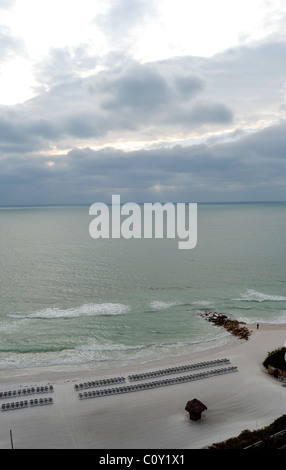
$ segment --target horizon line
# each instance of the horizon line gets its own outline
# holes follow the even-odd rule
[[[10,204],[4,205],[0,204],[0,208],[34,207],[85,207],[89,207],[94,203],[44,203],[42,204]],[[268,201],[269,200],[261,201],[248,201],[215,201],[195,202],[199,205],[210,204],[269,204],[282,203],[286,203],[286,200]],[[151,205],[155,203],[160,202],[161,204],[165,204],[170,201],[161,202],[157,201],[155,202],[151,202]],[[141,205],[145,204],[147,202],[136,202],[136,204]],[[112,203],[105,202],[99,201],[102,203],[107,205],[111,205]],[[185,201],[182,203],[188,204],[191,202],[189,201]],[[180,202],[176,201],[171,203],[177,204]],[[121,205],[125,204],[123,201]]]

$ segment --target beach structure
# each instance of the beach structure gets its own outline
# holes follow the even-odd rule
[[[273,377],[278,378],[282,380],[286,379],[286,347],[281,347],[283,348],[278,348],[268,353],[267,357],[266,358],[263,363],[264,367],[267,368],[269,374],[275,376]]]
[[[281,368],[270,365],[268,365],[268,373],[276,378],[285,378],[286,380],[286,370],[284,367],[283,369]]]
[[[185,409],[189,414],[190,415],[190,419],[196,421],[200,419],[201,419],[201,413],[205,410],[207,410],[207,406],[202,403],[202,402],[195,398],[192,400],[187,402]]]

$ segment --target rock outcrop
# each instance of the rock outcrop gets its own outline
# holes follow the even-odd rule
[[[243,326],[246,323],[234,320],[227,317],[227,315],[220,313],[209,311],[205,311],[201,313],[201,316],[217,326],[225,328],[229,332],[235,336],[239,337],[241,339],[248,340],[251,334],[251,332],[247,327]]]

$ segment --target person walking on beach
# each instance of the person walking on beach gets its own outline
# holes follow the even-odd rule
[[[257,323],[257,329],[259,329],[259,323]]]

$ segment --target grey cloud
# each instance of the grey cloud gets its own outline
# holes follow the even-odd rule
[[[119,49],[120,50],[123,46],[132,48],[132,40],[135,29],[137,34],[143,26],[147,18],[148,19],[154,19],[156,16],[156,9],[153,2],[146,0],[120,0],[116,2],[110,2],[106,13],[96,17],[95,22],[96,24],[101,30],[112,45],[113,50]]]
[[[9,28],[0,25],[1,26],[0,35],[0,59],[2,62],[7,59],[17,54],[25,54],[25,52],[24,47],[19,38],[15,36]]]
[[[264,30],[268,31],[269,39],[275,39],[279,38],[281,40],[285,40],[286,13],[284,7],[284,1],[280,0],[280,5],[273,1],[272,11],[268,10],[266,15],[263,18],[261,22]]]
[[[280,106],[284,101],[284,95],[283,90],[286,73],[286,66],[283,58],[286,53],[286,46],[285,42],[267,42],[230,50],[213,58],[209,61],[205,61],[204,67],[207,75],[216,91],[217,100],[224,98],[224,103],[229,105],[234,109],[239,109],[242,116],[250,122],[257,118],[257,114],[262,112],[272,114],[276,114]]]
[[[116,2],[111,2],[105,14],[98,17],[97,22],[102,24],[104,28],[108,28],[111,31],[117,30],[118,31],[124,31],[128,28],[132,28],[133,27],[142,21],[142,17],[147,12],[150,16],[149,9],[150,4],[143,0],[133,0],[131,3],[130,0],[120,0]]]
[[[38,151],[47,146],[48,142],[58,136],[59,129],[55,122],[45,118],[43,112],[40,116],[35,112],[34,114],[29,111],[27,112],[24,106],[18,105],[19,106],[9,107],[4,106],[0,107],[0,153],[15,153],[20,152],[24,153],[29,152]]]
[[[109,81],[105,91],[111,91],[111,97],[102,103],[104,108],[128,107],[137,108],[148,107],[152,109],[156,108],[156,107],[168,102],[169,93],[168,85],[166,79],[150,67],[137,64],[130,67]]]
[[[194,145],[189,147],[177,146],[171,148],[126,152],[111,148],[95,151],[88,148],[71,150],[67,155],[49,156],[39,158],[15,156],[0,160],[0,194],[2,203],[11,203],[13,197],[19,197],[23,203],[31,203],[26,194],[31,194],[32,188],[39,190],[37,202],[42,203],[54,202],[53,191],[57,196],[57,202],[68,203],[92,203],[94,196],[106,199],[117,191],[122,192],[127,200],[147,201],[151,199],[177,201],[183,197],[194,202],[206,201],[219,201],[262,200],[269,197],[273,200],[285,200],[286,188],[284,178],[280,175],[285,175],[286,169],[285,151],[286,139],[286,121],[279,124],[251,134],[247,134],[231,142]],[[54,161],[54,166],[47,166],[49,160]],[[162,187],[162,191],[156,192],[155,187]]]
[[[81,139],[87,139],[103,137],[106,133],[109,127],[109,123],[104,119],[99,119],[97,115],[91,111],[90,112],[78,112],[64,118],[63,127],[63,134],[76,138]]]
[[[97,59],[89,53],[88,46],[82,45],[72,49],[68,48],[51,48],[47,57],[44,58],[42,62],[35,65],[34,70],[35,76],[41,85],[56,86],[56,85],[69,83],[75,80],[83,73],[92,70],[96,65]]]
[[[175,82],[177,87],[184,97],[188,99],[199,92],[201,92],[205,87],[205,81],[199,78],[194,76],[190,76],[186,75],[187,76],[181,76],[175,79]]]
[[[111,74],[103,74],[101,83],[95,78],[94,83],[91,89],[95,97],[100,93],[102,109],[109,111],[112,122],[129,122],[137,130],[144,131],[144,127],[150,128],[153,126],[158,133],[166,131],[172,132],[180,126],[197,128],[205,123],[213,123],[220,124],[231,121],[233,112],[221,103],[214,103],[210,99],[208,103],[201,103],[199,98],[195,99],[205,89],[205,79],[183,72],[183,80],[175,71],[165,70],[161,71],[157,64],[149,64],[141,65],[133,62]]]
[[[286,121],[282,123],[251,134],[247,134],[234,142],[221,143],[213,145],[203,144],[184,147],[179,145],[171,148],[152,150],[144,150],[133,152],[125,152],[113,149],[107,149],[100,151],[94,151],[90,149],[75,149],[68,154],[67,159],[72,168],[76,168],[75,174],[107,174],[116,176],[116,183],[120,182],[121,174],[130,173],[130,183],[132,183],[132,176],[137,172],[139,178],[142,170],[151,175],[155,174],[162,179],[156,182],[163,184],[167,181],[172,181],[179,176],[187,179],[191,175],[204,178],[214,177],[224,184],[228,182],[249,182],[267,181],[270,169],[272,174],[279,176],[286,165],[284,150],[286,142]],[[148,181],[145,181],[146,188],[150,186]]]
[[[1,109],[0,131],[2,131],[0,142],[0,151],[20,151],[22,141],[22,150],[46,150],[55,145],[59,148],[94,145],[123,139],[156,140],[175,137],[179,134],[181,139],[193,132],[209,132],[215,129],[225,131],[230,123],[239,129],[241,119],[245,126],[256,124],[260,118],[272,120],[277,118],[284,102],[286,67],[283,61],[286,51],[286,45],[279,43],[248,47],[244,47],[229,51],[209,59],[187,57],[147,64],[139,64],[135,61],[127,60],[115,67],[84,79],[77,77],[75,71],[78,66],[88,67],[88,59],[82,51],[78,53],[74,65],[69,51],[54,50],[47,78],[52,75],[52,64],[59,63],[55,85],[46,92],[20,106]],[[68,66],[60,68],[61,63],[67,64],[61,57],[66,58]]]
[[[14,6],[15,2],[15,0],[0,0],[0,9],[4,9],[3,10],[7,9],[7,10],[12,8]]]
[[[108,198],[112,190],[122,191],[129,200],[165,199],[174,200],[214,200],[285,199],[285,121],[257,132],[248,132],[247,127],[259,128],[259,119],[271,122],[282,119],[281,106],[284,102],[286,69],[284,61],[286,46],[279,42],[235,49],[208,59],[187,57],[143,65],[127,59],[118,61],[113,67],[83,79],[77,75],[77,66],[89,67],[85,52],[79,53],[73,66],[69,50],[61,51],[68,62],[66,79],[64,69],[59,68],[57,78],[50,70],[50,90],[21,105],[0,107],[0,203],[33,203],[33,198],[40,203],[55,203],[94,202],[94,195]],[[88,147],[127,139],[152,140],[184,138],[194,132],[199,136],[215,129],[218,134],[199,145],[170,146],[134,152],[124,152],[111,148],[99,151],[92,150]],[[56,49],[51,56],[51,64],[60,61],[61,53]],[[65,156],[66,149],[74,149]],[[55,155],[55,146],[60,154]],[[47,164],[51,159],[53,166]]]
[[[205,80],[206,85],[203,91],[204,100],[212,102],[222,103],[233,111],[236,117],[236,121],[243,120],[246,127],[251,126],[261,118],[276,119],[284,104],[286,65],[284,58],[286,54],[286,41],[273,40],[230,49],[214,56],[209,58],[193,57],[180,57],[161,62],[161,70],[168,74],[172,72],[181,70]]]
[[[51,122],[55,130],[55,137],[58,145],[67,146],[79,145],[80,139],[85,139],[83,145],[92,145],[105,143],[104,139],[108,138],[110,142],[125,138],[159,140],[167,136],[188,135],[192,132],[209,132],[214,129],[222,129],[231,123],[239,129],[242,120],[245,127],[256,125],[259,119],[275,120],[283,108],[284,103],[286,68],[284,58],[286,54],[286,46],[283,42],[265,43],[235,48],[210,58],[188,57],[181,57],[155,63],[141,64],[119,55],[113,65],[110,55],[107,60],[108,69],[82,80],[77,74],[81,67],[88,69],[93,64],[92,58],[83,49],[77,53],[64,49],[51,51],[50,59],[39,69],[39,73],[50,86],[50,92],[40,94],[38,98],[26,104],[23,116],[28,122],[32,115],[45,115],[45,119]]]
[[[196,105],[193,111],[193,118],[200,124],[212,122],[210,123],[228,123],[232,121],[232,114],[230,110],[226,106],[219,104],[210,104],[206,103],[204,104],[200,104]]]
[[[230,132],[222,133],[218,135],[214,135],[210,137],[207,139],[207,143],[211,145],[212,144],[225,143],[223,142],[232,141],[238,139],[241,137],[246,136],[246,132],[242,129],[235,129],[234,131]]]
[[[175,109],[171,117],[166,118],[171,124],[175,122],[182,127],[181,128],[186,130],[187,128],[192,129],[202,128],[211,124],[215,127],[224,124],[228,124],[232,122],[233,118],[233,114],[231,110],[223,104],[218,103],[196,102],[190,107],[186,107],[183,105],[176,111]]]
[[[197,129],[205,125],[219,126],[231,121],[232,113],[224,104],[210,101],[206,103],[200,100],[200,93],[203,97],[205,82],[199,77],[184,73],[183,86],[179,76],[175,72],[163,74],[157,64],[140,64],[130,61],[117,69],[105,71],[85,79],[75,78],[70,70],[63,67],[63,83],[59,83],[37,97],[28,101],[22,105],[2,109],[3,113],[0,120],[0,149],[13,152],[16,146],[24,151],[47,150],[50,146],[67,147],[84,144],[102,142],[106,137],[111,138],[158,138],[162,135],[184,129]],[[65,72],[72,77],[70,81],[64,79]],[[59,78],[62,72],[59,68]]]

